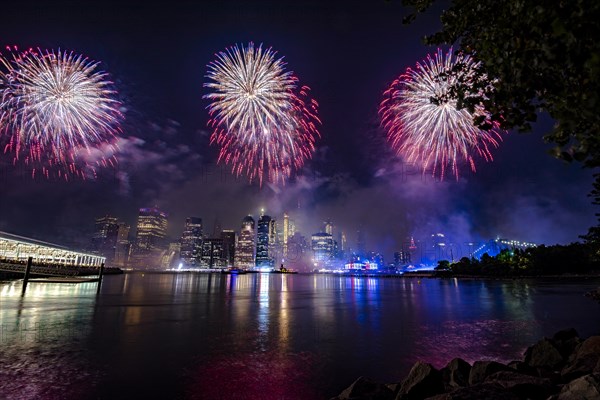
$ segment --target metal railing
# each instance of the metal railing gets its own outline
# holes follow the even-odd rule
[[[32,265],[30,273],[33,275],[56,276],[63,276],[70,277],[78,275],[78,271],[76,267],[69,267],[47,266],[40,266]],[[11,272],[24,274],[26,269],[26,264],[15,264],[0,262],[0,272]]]

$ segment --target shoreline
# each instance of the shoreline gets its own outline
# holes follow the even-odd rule
[[[545,337],[525,350],[523,359],[512,361],[506,364],[488,360],[478,360],[471,364],[460,358],[454,358],[443,368],[437,369],[425,361],[416,362],[406,377],[399,382],[389,383],[376,382],[364,377],[360,377],[338,395],[329,400],[413,400],[417,399],[440,400],[479,400],[483,399],[540,400],[567,400],[579,398],[600,399],[600,336],[594,336],[584,339],[580,338],[576,330],[572,328],[556,332],[550,339]]]

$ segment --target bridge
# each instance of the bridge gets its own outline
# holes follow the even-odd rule
[[[524,249],[538,246],[534,243],[526,242],[515,240],[498,238],[482,244],[481,246],[474,250],[471,254],[471,256],[479,259],[482,255],[486,253],[491,256],[496,256],[501,250],[506,249]]]

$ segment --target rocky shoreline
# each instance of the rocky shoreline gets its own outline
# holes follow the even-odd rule
[[[523,359],[504,364],[493,361],[475,361],[472,365],[457,357],[440,370],[427,363],[417,362],[403,381],[389,384],[378,383],[361,376],[340,394],[330,400],[418,400],[422,399],[435,400],[543,400],[600,399],[600,336],[593,336],[582,340],[574,329],[567,329],[556,333],[552,338],[544,338],[526,350]]]

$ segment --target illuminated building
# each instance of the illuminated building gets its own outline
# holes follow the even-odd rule
[[[109,264],[114,261],[118,235],[119,226],[117,218],[107,215],[102,217],[96,218],[95,223],[95,230],[92,239],[92,251],[105,257]]]
[[[313,260],[316,268],[326,268],[330,266],[334,256],[334,241],[332,235],[324,232],[319,232],[321,233],[316,233],[311,236],[311,246],[313,253]]]
[[[201,260],[200,264],[202,268],[213,269],[224,268],[227,266],[225,260],[223,256],[224,252],[223,239],[221,238],[208,238],[202,241],[202,247]]]
[[[163,252],[166,251],[165,240],[167,232],[167,214],[156,208],[141,208],[139,212],[137,224],[136,238],[132,256],[132,264],[139,267],[144,266],[152,268],[158,267],[161,263]]]
[[[411,263],[411,257],[410,252],[404,251],[394,252],[394,266],[397,267],[397,268]]]
[[[367,260],[358,260],[356,261],[352,261],[348,263],[345,264],[345,269],[350,270],[378,270],[379,268],[378,264],[376,262]]]
[[[26,263],[29,257],[32,257],[35,264],[44,264],[70,266],[98,267],[107,260],[103,256],[70,250],[62,246],[20,236],[11,234],[4,232],[0,232],[0,262],[12,263],[10,262]]]
[[[165,269],[173,268],[179,265],[180,261],[181,244],[179,241],[170,243],[167,251],[163,254],[161,262],[161,267]]]
[[[242,221],[241,229],[239,238],[235,252],[235,266],[239,268],[251,268],[255,266],[255,222],[251,215],[247,215]]]
[[[333,223],[329,220],[324,223],[325,233],[330,234],[328,235],[333,235]]]
[[[356,251],[359,255],[364,255],[366,252],[366,241],[365,237],[364,232],[363,230],[358,230],[357,234]]]
[[[117,241],[115,251],[115,257],[114,264],[118,267],[124,267],[128,264],[130,248],[129,234],[130,230],[130,226],[126,224],[121,222],[118,227]]]
[[[263,213],[258,220],[257,229],[256,254],[256,267],[268,267],[273,266],[273,261],[269,255],[269,247],[270,241],[272,241],[274,237],[274,222],[271,217]]]
[[[290,236],[289,233],[289,215],[286,213],[284,213],[283,218],[283,259],[287,258],[288,250],[288,241]]]
[[[225,263],[228,267],[232,267],[234,265],[235,257],[236,238],[237,236],[235,231],[231,230],[223,230],[221,233],[221,238],[223,241],[223,258]]]
[[[181,239],[181,248],[180,255],[182,263],[187,267],[194,267],[199,265],[201,251],[202,251],[203,230],[202,219],[197,217],[188,217],[186,220],[184,230]]]

